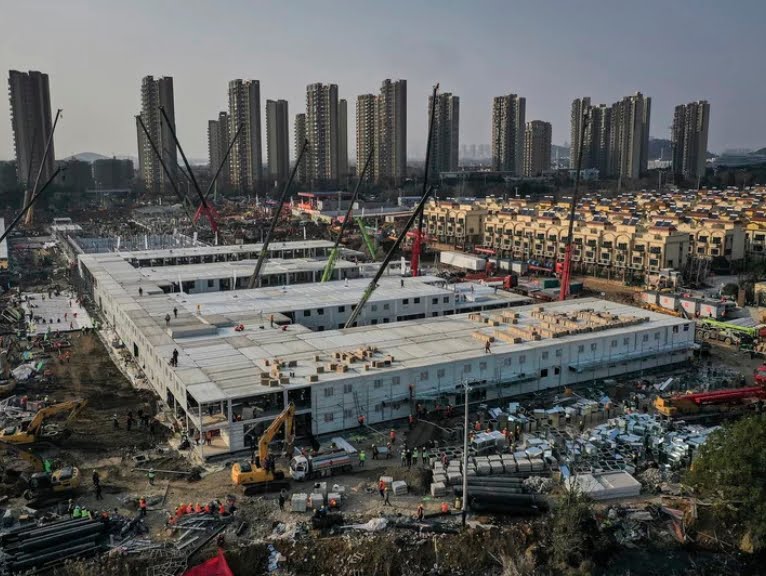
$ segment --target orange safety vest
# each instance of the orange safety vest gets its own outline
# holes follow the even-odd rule
[[[385,483],[382,481],[380,481],[379,484],[379,490],[385,490]]]
[[[198,502],[195,507],[195,511],[196,513],[200,513],[202,512],[202,508],[200,504]]]
[[[220,515],[223,515],[225,512],[225,508],[223,504],[220,504],[219,507],[218,511]]]
[[[193,513],[194,511],[194,509],[191,503],[186,506],[186,513],[189,514]]]
[[[391,441],[394,441],[396,437],[396,433],[393,431],[390,432],[390,437]]]
[[[449,511],[449,505],[445,502],[444,501],[441,505],[441,512],[444,513],[450,512]]]
[[[145,499],[141,498],[139,501],[139,505],[140,509],[144,510],[147,508],[147,504]]]
[[[204,508],[204,512],[206,513],[210,513],[211,512],[211,508],[209,504],[206,504]]]

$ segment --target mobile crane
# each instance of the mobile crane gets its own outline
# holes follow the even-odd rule
[[[31,420],[26,421],[17,426],[13,426],[0,431],[0,441],[13,444],[33,444],[41,439],[44,425],[47,419],[57,414],[64,412],[69,412],[66,423],[71,422],[84,409],[87,404],[87,400],[80,399],[60,403],[47,406],[38,410]]]
[[[758,402],[766,399],[766,389],[756,373],[756,382],[760,385],[731,389],[723,389],[706,392],[674,395],[668,398],[657,397],[654,404],[658,413],[669,418],[687,418],[691,416],[708,416],[737,414],[751,407],[756,406]]]
[[[233,484],[243,487],[245,495],[251,495],[271,491],[277,491],[287,487],[289,483],[283,471],[277,471],[270,457],[269,445],[284,425],[285,431],[285,437],[288,448],[292,446],[295,409],[295,405],[291,402],[273,421],[260,437],[258,444],[258,454],[255,462],[239,462],[232,465],[231,476]]]
[[[29,501],[67,495],[77,490],[81,483],[81,475],[79,469],[71,466],[62,468],[51,472],[44,471],[44,461],[29,449],[18,445],[0,441],[0,452],[8,453],[28,463],[32,469],[32,475],[20,474],[28,486],[23,493],[24,498]],[[7,464],[9,459],[5,458],[6,466],[6,471],[12,467]]]

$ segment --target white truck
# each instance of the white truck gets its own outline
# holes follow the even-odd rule
[[[290,463],[290,474],[293,479],[299,481],[321,477],[330,476],[338,472],[349,472],[358,460],[358,455],[355,448],[342,438],[338,437],[332,439],[332,447],[313,455],[297,451]]]

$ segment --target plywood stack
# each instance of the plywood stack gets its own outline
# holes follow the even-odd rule
[[[491,343],[495,341],[495,337],[491,335],[488,335],[478,331],[472,332],[472,337],[477,340],[483,343],[489,342]]]

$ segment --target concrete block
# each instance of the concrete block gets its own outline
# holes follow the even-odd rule
[[[508,461],[504,460],[503,463],[506,473],[514,473],[518,471],[518,469],[516,461],[511,457]]]
[[[478,463],[477,465],[476,472],[478,475],[483,476],[490,475],[491,473],[491,468],[489,464],[490,463]]]
[[[432,478],[433,483],[438,483],[440,482],[446,484],[447,482],[447,475],[443,473],[434,473],[433,476],[433,480]]]
[[[544,465],[544,461],[540,458],[531,458],[530,460],[531,470],[534,471],[540,471],[544,470],[545,466]]]
[[[386,487],[391,488],[391,486],[393,482],[393,477],[387,476],[382,476],[379,478],[379,482],[383,482]]]
[[[527,459],[517,459],[517,468],[519,472],[527,472],[531,471],[531,462]]]
[[[346,487],[342,485],[334,484],[332,488],[332,492],[338,494],[343,498],[345,498]]]
[[[407,495],[408,491],[407,483],[404,481],[394,481],[392,485],[392,491],[395,496],[402,496]]]
[[[319,493],[320,493],[326,497],[328,493],[328,489],[327,482],[323,481],[324,482],[317,482],[314,484],[313,491]]]
[[[291,500],[291,510],[294,512],[306,512],[307,508],[307,500],[308,496],[304,493],[298,493],[292,495]]]
[[[310,506],[314,509],[319,509],[325,503],[324,496],[320,493],[312,493],[309,498],[310,502]]]
[[[431,497],[443,497],[447,495],[447,486],[443,483],[431,483]]]
[[[505,471],[503,464],[499,461],[493,461],[489,463],[490,468],[493,475],[500,475],[504,473]]]
[[[462,481],[462,474],[459,472],[450,472],[447,474],[448,484],[451,485],[457,485],[461,483]]]
[[[495,462],[502,461],[502,456],[500,455],[491,455],[487,457],[489,462]]]

